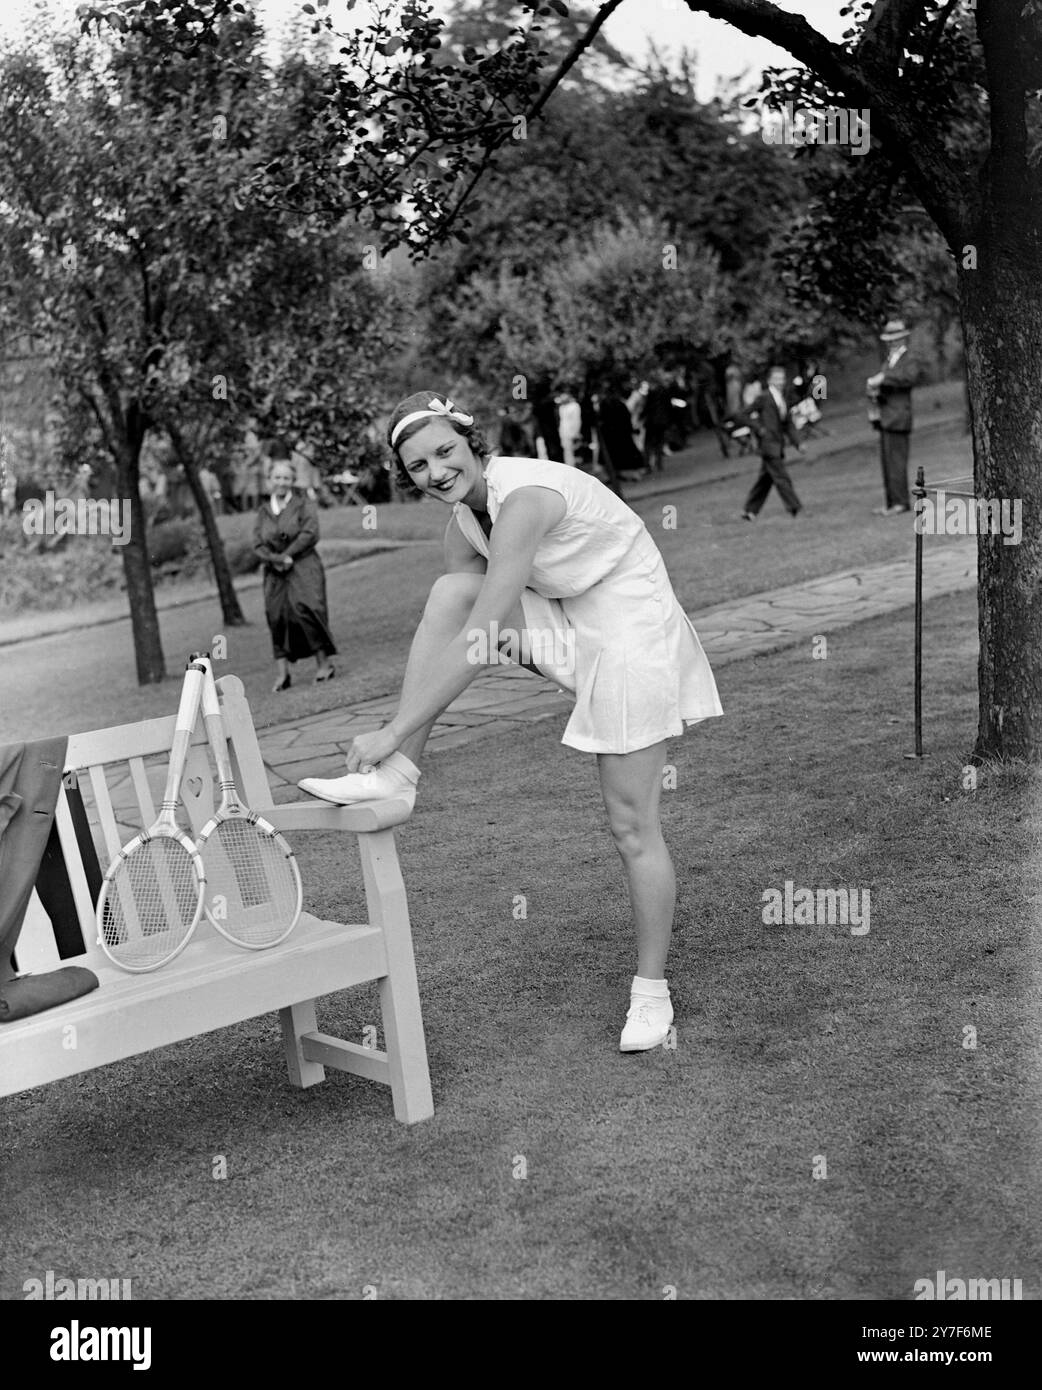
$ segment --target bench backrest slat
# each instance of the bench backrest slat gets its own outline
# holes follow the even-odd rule
[[[272,807],[274,803],[249,707],[241,681],[234,677],[228,677],[217,683],[222,694],[222,715],[231,750],[237,784],[243,799],[252,809],[261,812]]]
[[[82,768],[98,763],[124,762],[133,756],[146,757],[170,750],[177,716],[176,714],[125,725],[73,734],[69,736],[66,763],[69,768]],[[201,719],[197,724],[194,742],[207,741]]]
[[[102,834],[106,851],[103,857],[103,868],[115,857],[123,840],[117,825],[103,764],[89,765],[88,771],[95,807]],[[63,850],[68,858],[68,850],[63,840]]]
[[[181,802],[193,832],[196,837],[216,810],[215,793],[217,789],[216,772],[209,757],[208,744],[197,744],[189,749],[181,791]]]
[[[41,973],[59,968],[63,963],[59,956],[56,938],[49,919],[35,890],[31,894],[17,942],[16,953],[18,970],[22,973]]]
[[[74,958],[88,966],[93,959],[103,960],[104,956],[96,941],[97,935],[95,905],[92,899],[77,840],[71,812],[64,785],[60,788],[56,809],[56,822],[77,913],[86,948],[84,957]]]
[[[137,755],[128,759],[132,783],[142,816],[142,825],[147,826],[153,823],[156,817],[156,811],[149,784],[143,759]]]

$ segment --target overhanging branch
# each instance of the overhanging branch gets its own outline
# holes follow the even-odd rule
[[[521,114],[526,122],[537,119],[554,93],[590,46],[607,20],[619,7],[623,0],[609,0],[600,8],[587,28],[575,41],[530,106]],[[468,180],[460,196],[437,227],[440,236],[455,222],[489,166],[495,153],[509,139],[514,127],[514,118],[501,122],[502,134],[489,144],[473,175]]]
[[[553,93],[576,64],[581,56],[591,45],[606,21],[618,8],[623,0],[608,0],[598,11],[585,32],[576,40],[535,101],[525,114],[528,120],[536,119]]]
[[[785,49],[838,95],[860,107],[869,108],[872,133],[881,140],[890,158],[904,167],[918,197],[952,247],[960,246],[967,238],[976,219],[972,199],[939,138],[928,128],[928,115],[916,108],[914,94],[902,81],[874,67],[870,70],[811,26],[802,16],[787,13],[768,0],[686,0],[689,9],[726,22],[753,37],[763,37]]]
[[[877,69],[895,78],[910,35],[918,26],[926,12],[927,0],[876,0],[858,47],[858,57],[866,69]]]

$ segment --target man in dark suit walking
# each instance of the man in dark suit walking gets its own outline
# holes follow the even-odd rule
[[[908,482],[908,464],[910,437],[912,426],[912,389],[918,381],[918,370],[908,351],[910,333],[902,320],[894,319],[888,322],[880,336],[887,357],[880,371],[867,381],[869,397],[875,405],[873,423],[880,431],[881,460],[885,494],[885,505],[875,510],[875,514],[887,516],[909,511],[911,507]]]
[[[768,373],[766,388],[738,418],[738,423],[750,426],[756,434],[761,458],[761,469],[747,497],[742,518],[751,522],[756,518],[773,484],[791,516],[795,517],[802,509],[784,462],[786,440],[802,453],[797,430],[791,418],[786,398],[786,370],[779,366],[772,366]]]

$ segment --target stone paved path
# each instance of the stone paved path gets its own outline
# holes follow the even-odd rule
[[[731,601],[690,615],[714,669],[750,656],[778,650],[914,604],[914,566],[910,559],[847,571]],[[435,752],[538,720],[566,716],[572,699],[550,682],[518,667],[504,665],[484,671],[441,717],[433,731],[427,752]],[[397,695],[391,694],[260,731],[259,744],[274,792],[308,776],[335,776],[343,772],[345,752],[355,734],[380,727],[396,710]],[[976,584],[976,545],[973,537],[946,541],[933,549],[928,540],[924,560],[924,599],[973,588]],[[130,832],[140,827],[129,774],[110,785],[117,821]],[[158,759],[146,770],[158,805],[167,761]]]
[[[690,615],[713,666],[783,648],[909,606],[914,602],[914,568],[911,559],[853,570],[728,602]],[[435,752],[528,722],[561,715],[571,708],[571,699],[550,682],[517,667],[502,666],[481,674],[436,723],[427,751]],[[343,769],[343,755],[356,733],[373,729],[393,715],[398,701],[394,695],[355,704],[261,732],[260,745],[273,787],[305,777],[338,775]],[[924,556],[924,599],[976,587],[976,544],[971,537],[967,543],[947,542],[944,547]]]

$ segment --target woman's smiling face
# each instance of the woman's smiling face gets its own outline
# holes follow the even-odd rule
[[[460,501],[478,508],[484,508],[486,492],[482,463],[472,450],[468,441],[445,420],[433,419],[400,445],[398,452],[401,463],[418,489],[450,505]]]

